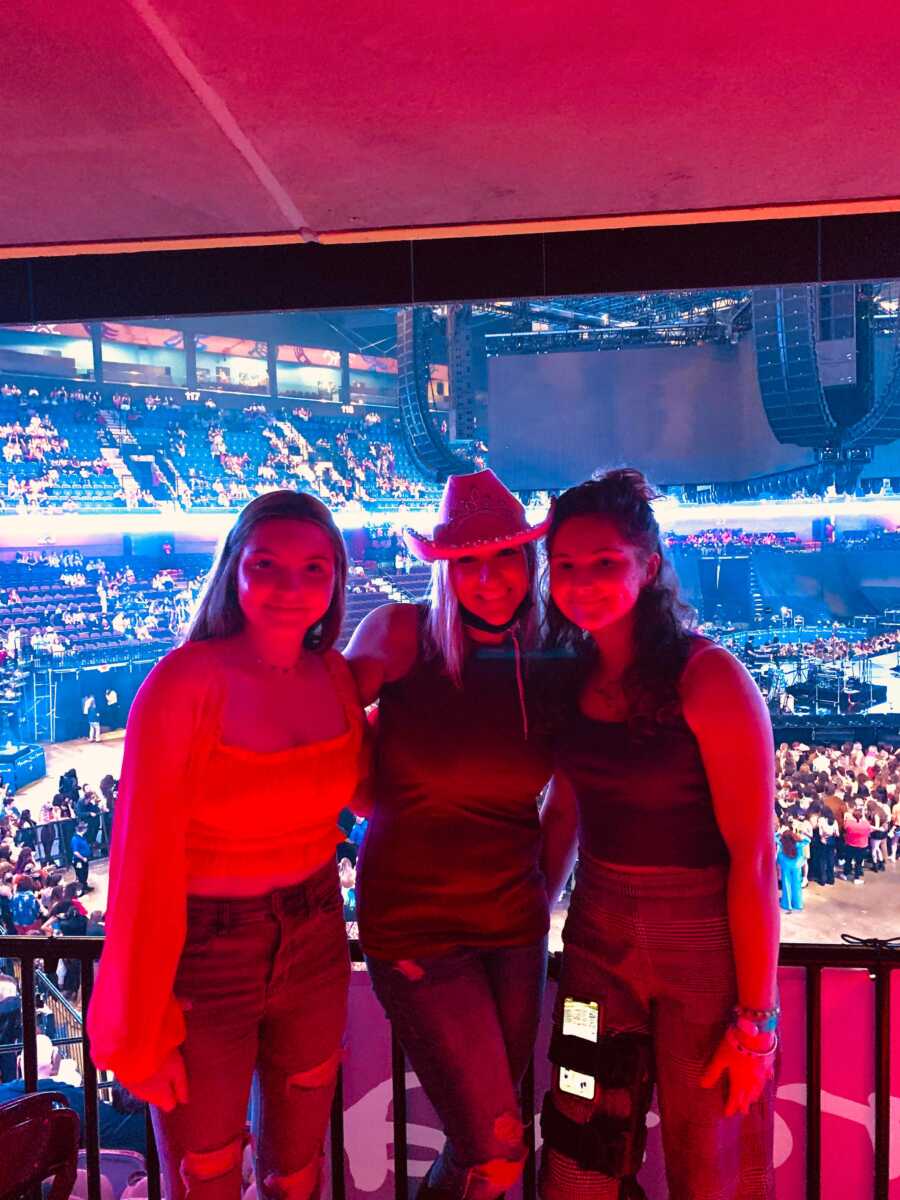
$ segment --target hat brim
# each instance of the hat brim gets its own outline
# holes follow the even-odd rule
[[[552,519],[552,507],[546,518],[538,524],[512,534],[451,545],[438,543],[410,528],[404,528],[402,532],[405,543],[412,553],[425,562],[447,561],[456,559],[476,553],[515,547],[534,541],[545,535]]]

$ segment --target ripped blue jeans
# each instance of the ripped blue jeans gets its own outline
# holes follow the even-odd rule
[[[168,1113],[152,1109],[168,1200],[239,1200],[244,1136],[251,1087],[254,1083],[254,1143],[259,1200],[311,1200],[319,1194],[322,1149],[341,1056],[350,968],[336,864],[332,859],[304,882],[257,897],[226,898],[188,897],[188,934],[173,988],[185,1011],[186,1039],[181,1046],[188,1078],[188,1101]]]
[[[493,1200],[517,1182],[524,1164],[525,1152],[518,1089],[532,1054],[540,1019],[547,964],[547,939],[521,947],[485,949],[461,947],[442,955],[397,963],[370,958],[366,959],[374,989],[427,1096],[443,1125],[448,1140],[427,1177],[429,1187],[451,1200]]]

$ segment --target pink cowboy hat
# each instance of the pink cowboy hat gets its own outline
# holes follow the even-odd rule
[[[487,469],[477,473],[451,476],[446,483],[439,512],[439,518],[430,538],[406,527],[403,532],[405,542],[414,555],[427,562],[454,559],[479,550],[494,550],[521,545],[542,537],[550,525],[551,514],[537,525],[528,525],[524,507],[491,470]]]

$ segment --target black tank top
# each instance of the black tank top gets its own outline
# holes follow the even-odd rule
[[[458,946],[513,946],[540,940],[549,927],[548,906],[539,863],[540,838],[537,799],[553,768],[550,738],[537,730],[530,714],[526,739],[512,645],[499,647],[474,647],[466,658],[461,688],[452,683],[439,660],[420,657],[407,675],[381,689],[375,759],[375,807],[362,851],[358,877],[358,921],[363,949],[375,957],[394,960],[441,953]],[[527,698],[530,671],[524,671]]]
[[[709,785],[696,739],[681,715],[649,731],[632,729],[627,722],[594,721],[579,711],[559,746],[558,763],[573,784],[578,804],[580,846],[596,859],[620,865],[701,868],[729,862],[728,850],[715,821]]]

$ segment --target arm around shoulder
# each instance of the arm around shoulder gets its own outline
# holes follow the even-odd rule
[[[383,605],[367,614],[357,627],[344,653],[353,671],[362,702],[367,707],[376,701],[384,684],[398,678],[408,670],[415,658],[417,647],[417,628],[418,614],[415,604],[392,603]]]

